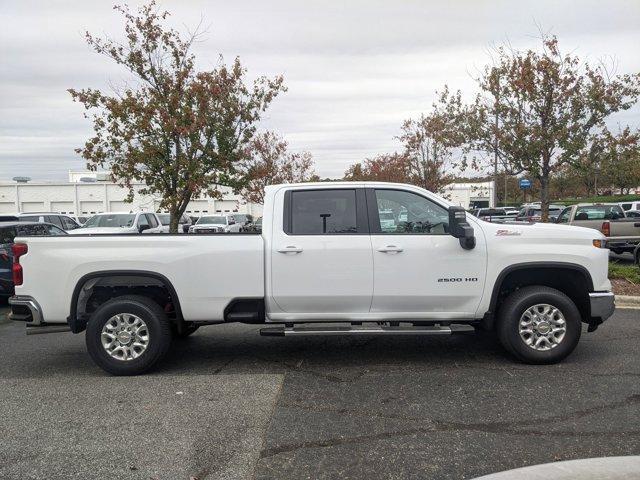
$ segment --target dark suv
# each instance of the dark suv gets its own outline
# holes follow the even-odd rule
[[[20,213],[15,215],[20,222],[35,222],[52,224],[66,231],[74,230],[80,227],[80,226],[71,216],[53,212],[32,212],[27,213]]]

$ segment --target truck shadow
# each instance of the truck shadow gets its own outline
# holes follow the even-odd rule
[[[201,329],[189,338],[174,341],[169,353],[155,371],[156,374],[188,374],[283,373],[307,370],[329,372],[396,367],[401,368],[449,368],[453,365],[494,363],[513,365],[517,363],[506,355],[492,334],[460,334],[443,337],[286,337],[260,337],[258,328],[251,326],[216,326]],[[339,375],[333,379],[339,381]]]

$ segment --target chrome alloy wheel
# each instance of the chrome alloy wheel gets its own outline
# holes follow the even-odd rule
[[[537,304],[527,309],[521,316],[519,324],[519,334],[523,341],[530,347],[538,351],[547,351],[555,347],[561,343],[566,333],[566,321],[561,311],[552,305],[546,304]]]
[[[150,335],[146,323],[139,317],[133,314],[127,313],[122,313],[113,316],[106,322],[102,330],[101,337],[102,346],[109,355],[117,360],[126,361],[134,360],[145,352],[149,344]]]

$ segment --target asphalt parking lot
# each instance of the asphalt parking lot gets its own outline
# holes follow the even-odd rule
[[[379,479],[471,478],[496,471],[559,460],[640,453],[640,310],[621,310],[594,334],[584,334],[575,353],[560,365],[536,367],[513,363],[490,337],[472,335],[432,338],[260,338],[257,326],[237,325],[204,327],[188,340],[175,342],[168,358],[150,375],[128,378],[110,377],[93,365],[85,352],[83,335],[56,334],[25,337],[22,325],[0,322],[0,479],[116,478],[129,479]]]

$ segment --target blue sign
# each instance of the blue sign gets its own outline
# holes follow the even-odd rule
[[[520,179],[519,181],[519,185],[520,189],[527,189],[531,188],[532,185],[531,180],[527,179]]]

